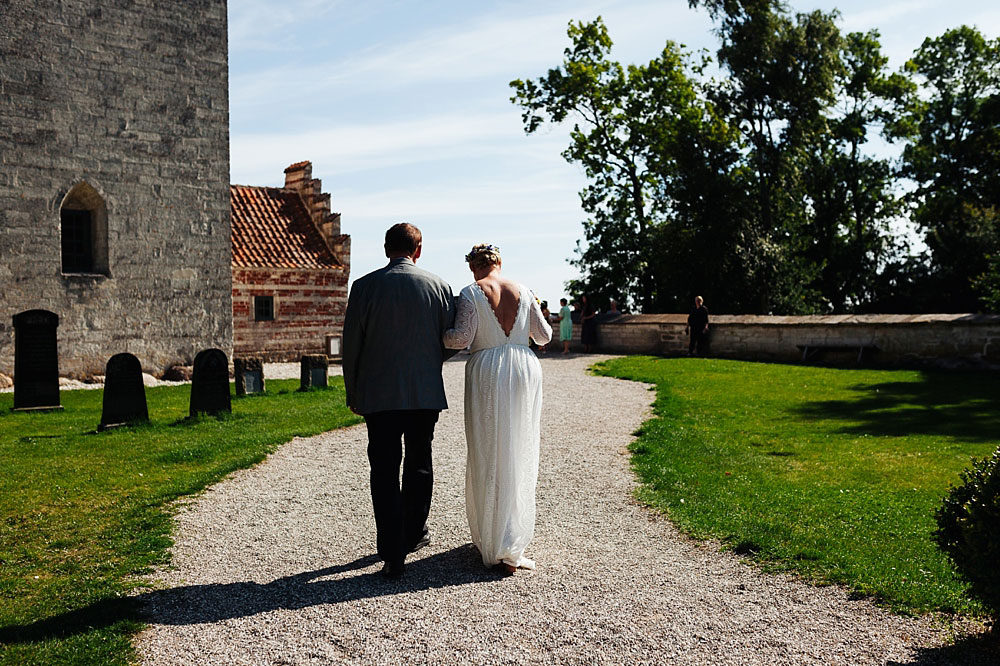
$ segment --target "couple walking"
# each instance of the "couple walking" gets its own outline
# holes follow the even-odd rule
[[[502,276],[498,247],[477,244],[465,258],[475,279],[455,299],[447,282],[415,265],[422,252],[422,236],[415,226],[401,222],[385,232],[385,251],[389,264],[357,280],[351,291],[344,323],[343,362],[348,405],[366,421],[378,555],[385,561],[383,576],[401,578],[406,555],[430,543],[427,525],[433,485],[431,442],[440,411],[447,408],[441,369],[444,360],[466,346],[473,353],[465,368],[465,424],[468,453],[466,473],[466,509],[472,539],[487,566],[501,566],[510,574],[518,568],[535,568],[523,552],[533,536],[543,380],[540,363],[528,346],[530,336],[538,345],[549,342],[552,332],[530,290]]]

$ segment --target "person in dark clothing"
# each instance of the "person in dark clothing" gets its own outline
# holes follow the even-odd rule
[[[443,279],[415,266],[423,251],[421,230],[407,223],[396,224],[386,232],[384,248],[389,264],[356,280],[350,291],[343,329],[343,372],[347,403],[352,411],[364,417],[367,428],[371,491],[376,530],[377,553],[385,562],[382,575],[394,579],[403,576],[406,556],[429,543],[427,524],[432,496],[433,474],[431,446],[440,411],[448,408],[441,371],[444,360],[455,352],[446,351],[441,343],[443,332],[454,325],[455,305],[451,288]]]
[[[696,296],[694,302],[694,308],[690,313],[688,317],[685,332],[690,334],[690,342],[688,356],[705,352],[707,347],[709,323],[709,315],[707,307],[703,303],[703,298],[700,296]]]
[[[591,353],[594,347],[597,343],[597,312],[594,306],[591,298],[586,295],[582,295],[581,298],[582,311],[581,316],[581,342],[584,346],[586,353]]]

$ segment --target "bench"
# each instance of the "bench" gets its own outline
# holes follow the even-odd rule
[[[828,352],[857,352],[857,363],[860,364],[872,353],[879,351],[879,349],[875,344],[867,343],[845,344],[835,344],[818,343],[814,344],[801,344],[796,346],[802,350],[802,362],[807,362],[820,359]]]

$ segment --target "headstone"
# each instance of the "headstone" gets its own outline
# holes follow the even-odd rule
[[[337,358],[341,357],[342,335],[335,335],[327,334],[325,338],[326,342],[326,353],[328,357]]]
[[[318,354],[316,355],[303,355],[301,359],[300,390],[307,390],[314,387],[326,387],[328,384],[327,379],[329,368],[328,358],[324,355]]]
[[[128,353],[120,353],[111,357],[106,365],[102,415],[98,430],[102,431],[109,428],[126,424],[148,421],[148,412],[141,365],[136,356]]]
[[[264,378],[263,363],[260,358],[244,357],[234,357],[234,367],[236,395],[241,396],[251,394],[264,393]]]
[[[57,330],[59,318],[57,314],[44,310],[29,310],[12,316],[15,335],[14,410],[62,409],[59,392]]]
[[[200,351],[195,358],[193,368],[190,405],[190,416],[200,413],[214,414],[222,412],[231,412],[231,402],[229,384],[228,361],[225,353],[215,348]]]

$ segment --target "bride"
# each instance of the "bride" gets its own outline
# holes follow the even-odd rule
[[[540,417],[542,402],[542,370],[536,355],[529,349],[529,335],[539,346],[551,340],[551,329],[529,289],[502,276],[499,247],[479,244],[465,258],[476,280],[459,293],[455,327],[444,332],[444,345],[451,349],[470,348],[472,355],[465,368],[465,424],[468,452],[466,476],[466,508],[472,539],[487,566],[501,565],[511,574],[518,568],[534,569],[535,563],[522,554],[533,536],[535,517],[535,491],[539,459]]]

